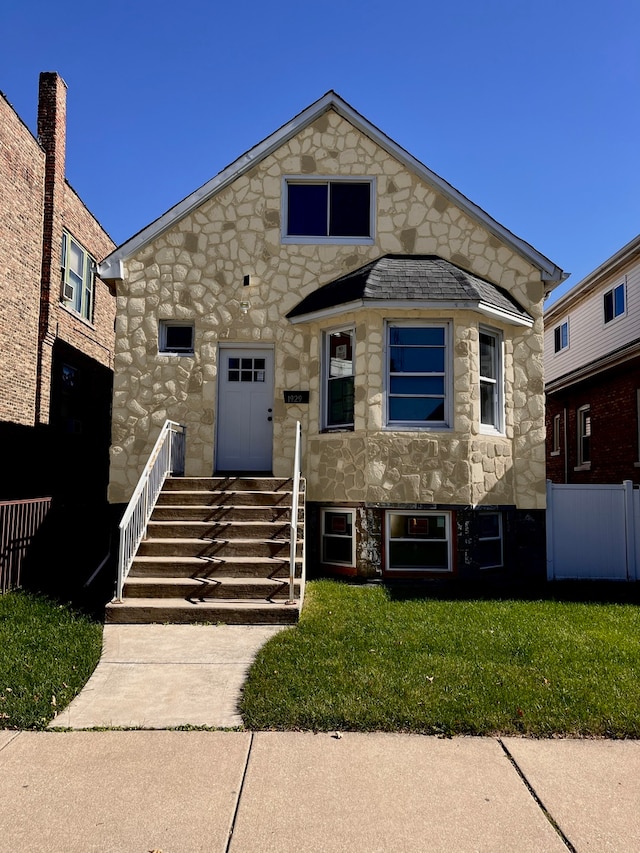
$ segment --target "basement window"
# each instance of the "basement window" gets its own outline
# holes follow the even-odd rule
[[[451,545],[451,512],[426,512],[420,513],[406,512],[388,512],[386,518],[386,540],[387,570],[405,572],[419,571],[424,572],[452,572]]]
[[[321,513],[321,543],[322,563],[350,567],[355,567],[355,551],[354,518],[355,510],[351,509],[335,508],[329,509],[322,508]]]

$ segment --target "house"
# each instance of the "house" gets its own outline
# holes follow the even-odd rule
[[[58,502],[67,532],[70,524],[77,531],[88,508],[106,503],[114,341],[115,295],[113,287],[96,276],[96,262],[115,247],[113,242],[65,178],[67,84],[53,71],[39,75],[38,138],[34,137],[4,95],[0,95],[0,367],[0,438],[6,453],[0,485],[0,501],[52,496]]]
[[[594,484],[620,483],[627,479],[640,484],[640,235],[625,245],[545,311],[545,350],[547,454],[547,477],[555,483]]]
[[[306,553],[311,569],[366,578],[477,577],[496,571],[543,576],[545,484],[542,308],[545,296],[563,277],[562,270],[419,162],[333,92],[329,92],[102,260],[100,277],[116,284],[118,300],[109,501],[121,505],[129,500],[166,418],[186,425],[186,477],[205,478],[215,473],[266,472],[280,478],[292,476],[296,422],[302,423],[306,488]]]

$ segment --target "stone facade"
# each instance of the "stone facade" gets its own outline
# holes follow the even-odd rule
[[[539,268],[381,145],[330,108],[234,179],[129,255],[122,253],[123,277],[118,281],[113,419],[109,500],[115,503],[128,501],[164,420],[169,418],[188,426],[186,475],[209,476],[216,468],[215,449],[219,345],[229,342],[271,345],[276,360],[273,414],[273,474],[291,475],[295,421],[302,421],[308,500],[318,503],[472,506],[503,505],[525,510],[542,510],[545,502],[542,307],[544,289]],[[532,318],[531,328],[484,317],[471,310],[404,307],[364,308],[334,317],[292,324],[285,316],[310,292],[380,256],[391,253],[439,255],[507,291]],[[384,321],[415,319],[447,321],[452,331],[453,421],[447,430],[389,430],[384,423]],[[283,176],[346,176],[375,178],[375,238],[360,245],[293,243],[281,240]],[[326,433],[321,429],[321,333],[339,325],[356,328],[354,430]],[[484,434],[480,428],[478,335],[480,325],[492,325],[504,340],[504,429],[501,434]],[[193,356],[158,354],[159,320],[193,321],[196,339]],[[287,404],[282,397],[286,389],[308,389],[309,404]]]

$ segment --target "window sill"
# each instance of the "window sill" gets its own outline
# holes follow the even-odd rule
[[[189,357],[194,357],[195,354],[194,351],[186,352],[176,352],[168,350],[158,350],[158,356],[166,356]]]
[[[506,437],[506,433],[503,431],[489,425],[485,425],[481,424],[480,427],[479,434],[486,436],[490,436],[504,438]]]
[[[79,321],[84,325],[91,329],[91,330],[96,331],[96,327],[94,323],[85,317],[74,309],[64,304],[64,302],[60,302],[60,307],[68,314]]]
[[[592,470],[591,469],[591,463],[589,462],[573,467],[575,472]]]
[[[640,468],[640,461],[634,463],[634,467],[639,468]]]
[[[559,450],[557,451],[552,451],[550,452],[550,456],[557,457],[558,455],[559,457],[561,452]]]
[[[291,236],[282,234],[281,237],[281,244],[286,245],[290,244],[297,245],[374,245],[375,241],[373,237],[359,237],[305,236]]]
[[[445,424],[426,425],[422,424],[387,424],[381,428],[381,431],[386,432],[416,432],[420,433],[427,432],[433,433],[438,432],[453,433],[453,428]]]

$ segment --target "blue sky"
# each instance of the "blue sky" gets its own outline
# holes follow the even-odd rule
[[[557,297],[640,232],[640,46],[640,4],[635,0],[466,0],[448,4],[426,0],[327,0],[323,3],[182,0],[111,0],[95,3],[8,0],[1,8],[0,89],[34,132],[39,71],[58,71],[68,84],[67,178],[117,243],[123,242],[331,88],[374,124],[517,235],[573,275]]]

